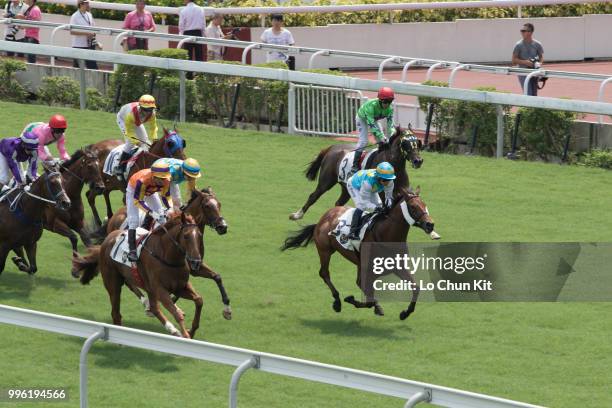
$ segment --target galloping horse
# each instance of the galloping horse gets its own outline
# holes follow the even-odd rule
[[[169,333],[187,338],[192,338],[199,326],[203,300],[189,282],[189,273],[196,271],[200,268],[202,256],[200,245],[202,238],[198,227],[191,216],[181,213],[175,215],[164,225],[153,231],[144,244],[137,266],[137,272],[142,280],[143,288],[147,293],[151,311],[160,321]],[[130,289],[138,287],[138,279],[129,267],[114,261],[111,257],[111,251],[121,231],[112,231],[100,246],[90,247],[88,256],[73,258],[73,274],[81,273],[80,282],[86,285],[101,271],[105,287],[109,295],[112,309],[111,313],[114,325],[122,325],[122,318],[120,308],[122,285],[127,284]],[[171,294],[191,300],[195,303],[195,312],[191,330],[187,332],[184,322],[184,315],[172,301]],[[158,300],[172,314],[180,327],[180,331],[164,316],[159,307]]]
[[[176,129],[170,131],[164,127],[164,137],[152,143],[148,152],[144,151],[131,158],[134,162],[128,177],[141,169],[148,168],[158,159],[162,157],[173,157],[185,160],[184,150],[186,147],[186,142],[178,133]],[[102,172],[102,177],[105,187],[102,193],[105,199],[108,220],[112,217],[113,213],[110,201],[110,192],[118,190],[125,192],[126,186],[126,181],[119,180],[116,176],[112,176]],[[93,149],[98,152],[98,160],[103,167],[107,157],[113,149],[122,144],[122,140],[110,139],[99,142],[88,147]],[[101,194],[94,190],[89,190],[86,195],[96,223],[101,226],[102,222],[95,206],[96,197]]]
[[[63,188],[61,175],[57,165],[43,165],[44,173],[32,183],[29,190],[16,189],[6,194],[0,205],[0,258],[0,275],[4,269],[8,253],[12,250],[19,256],[12,259],[20,269],[30,274],[36,273],[37,269],[36,257],[37,243],[42,234],[44,213],[48,202],[63,210],[70,208],[71,202]],[[27,254],[29,265],[24,260],[23,247]]]
[[[44,228],[68,238],[72,244],[73,256],[77,251],[77,237],[73,230],[77,232],[86,246],[91,245],[88,235],[84,229],[84,211],[81,193],[85,183],[89,184],[89,189],[101,194],[104,189],[97,152],[89,148],[85,148],[76,151],[69,161],[62,163],[61,170],[63,184],[67,195],[72,203],[69,211],[59,209],[49,204],[45,210],[45,216],[43,220]]]
[[[289,216],[290,220],[300,220],[306,212],[320,197],[337,183],[341,184],[342,192],[335,205],[342,206],[347,203],[350,197],[345,184],[348,174],[340,174],[341,162],[345,168],[350,168],[351,163],[343,163],[343,160],[349,160],[345,157],[354,147],[350,145],[343,144],[331,146],[322,150],[305,171],[306,178],[313,181],[319,176],[316,190],[311,193],[303,207]],[[395,170],[397,177],[394,183],[394,194],[401,188],[409,186],[409,180],[406,168],[406,161],[410,161],[413,167],[417,169],[421,167],[423,160],[420,156],[419,152],[421,144],[412,133],[409,127],[406,131],[397,126],[395,136],[390,138],[389,143],[376,150],[368,160],[371,168],[384,161],[391,163]]]
[[[294,235],[287,238],[281,248],[283,250],[307,246],[310,241],[314,239],[320,259],[320,266],[319,275],[331,290],[334,300],[332,308],[337,312],[341,312],[341,303],[339,293],[331,281],[329,267],[331,256],[337,251],[357,266],[357,285],[366,296],[366,302],[357,301],[353,296],[348,296],[344,300],[358,308],[374,308],[375,315],[384,315],[383,309],[373,295],[372,272],[368,274],[366,281],[362,281],[360,253],[346,249],[337,242],[336,237],[329,234],[336,228],[342,214],[346,211],[347,207],[334,207],[326,212],[316,224],[309,225],[303,228]],[[434,228],[434,223],[428,213],[426,206],[419,195],[419,191],[413,192],[407,189],[401,189],[400,194],[395,197],[393,205],[387,216],[379,216],[373,221],[374,225],[366,232],[362,242],[396,242],[405,243],[411,225],[415,225],[429,234]],[[419,293],[418,286],[412,293],[411,301],[407,309],[400,312],[400,320],[405,319],[414,312]],[[413,282],[412,274],[403,270],[395,272],[400,278]]]
[[[203,256],[205,254],[203,236],[205,231],[205,227],[208,226],[216,231],[219,235],[223,235],[227,232],[228,226],[220,211],[221,205],[212,189],[209,187],[200,191],[194,190],[189,201],[183,208],[183,212],[193,217],[202,234],[202,238],[200,244],[200,250]],[[222,281],[221,275],[212,270],[204,261],[197,271],[190,272],[192,276],[202,277],[214,280],[218,287],[224,307],[222,314],[225,319],[230,320],[232,316],[232,311],[230,305],[230,301],[228,297]],[[120,228],[127,216],[125,207],[117,210],[109,221],[106,230],[107,235]],[[135,293],[137,297],[142,298],[142,295],[136,289]]]

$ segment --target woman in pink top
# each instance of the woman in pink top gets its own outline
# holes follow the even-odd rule
[[[56,141],[61,160],[65,161],[70,159],[70,157],[66,151],[65,146],[65,138],[64,134],[67,127],[67,122],[63,115],[56,114],[51,117],[48,123],[42,123],[38,122],[30,124],[25,128],[22,134],[30,133],[38,139],[38,148],[37,152],[39,160],[44,161],[54,160],[46,146]]]
[[[150,12],[145,10],[145,0],[136,0],[136,9],[126,15],[123,26],[124,29],[149,32],[152,32],[156,30],[156,25]],[[127,39],[128,50],[143,49],[148,51],[148,39],[143,39],[131,37]]]
[[[15,17],[18,19],[23,19],[33,21],[41,21],[41,13],[40,9],[36,4],[36,0],[24,0],[28,7],[24,13]],[[25,29],[25,37],[19,40],[20,42],[24,42],[36,44],[39,44],[39,28],[27,27]],[[29,63],[36,63],[36,54],[28,54],[27,59]]]

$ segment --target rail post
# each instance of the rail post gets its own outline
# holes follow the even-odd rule
[[[56,34],[59,30],[65,29],[70,27],[70,24],[63,24],[53,29],[50,36],[50,45],[54,45],[54,42]],[[55,56],[51,56],[50,59],[50,64],[51,66],[55,66]]]
[[[259,368],[260,364],[259,356],[254,356],[241,364],[237,368],[232,375],[230,384],[229,395],[229,408],[237,408],[237,394],[239,382],[242,376],[248,369],[253,368]]]
[[[108,329],[104,327],[99,330],[86,339],[81,350],[79,363],[80,375],[80,408],[87,408],[88,404],[87,392],[88,390],[87,376],[88,372],[87,357],[88,353],[92,346],[94,342],[100,339],[106,340],[108,337]]]
[[[80,93],[79,97],[80,107],[81,111],[86,109],[87,96],[86,95],[86,87],[85,66],[85,62],[82,58],[78,60],[79,70]]]
[[[179,122],[186,122],[186,76],[185,71],[179,71]]]
[[[428,389],[427,388],[426,390],[419,392],[414,395],[408,400],[404,406],[404,408],[412,408],[421,402],[430,402],[432,398],[432,391]]]
[[[497,115],[497,137],[496,156],[498,159],[503,157],[504,133],[504,113],[502,105],[496,105]]]

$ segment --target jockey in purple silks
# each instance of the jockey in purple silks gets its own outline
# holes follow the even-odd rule
[[[1,192],[8,189],[8,185],[13,178],[18,185],[23,186],[28,183],[21,165],[24,162],[28,162],[29,176],[32,181],[38,177],[37,172],[38,155],[37,152],[39,142],[37,137],[33,134],[27,133],[20,137],[12,138],[7,138],[0,140],[0,180]]]

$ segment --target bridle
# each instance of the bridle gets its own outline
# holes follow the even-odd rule
[[[418,139],[413,135],[409,136],[402,136],[402,138],[400,142],[400,149],[404,158],[404,159],[409,160],[409,154],[413,152],[418,150]],[[409,143],[410,149],[408,150],[404,148],[404,142],[405,142]]]
[[[213,229],[217,230],[216,229],[223,224],[224,220],[222,216],[215,217],[214,219],[209,219],[212,217],[208,217],[205,213],[204,206],[203,204],[201,205],[204,225],[208,226]],[[203,203],[214,198],[215,197],[211,194],[200,192],[198,191],[197,193],[202,195],[202,196],[206,195],[206,201],[203,196],[202,200]],[[188,208],[192,201],[185,206]]]
[[[411,201],[419,197],[419,195],[414,194],[410,194],[405,200],[408,213],[413,220],[415,220],[415,225],[421,223],[422,223],[422,219],[427,215],[428,215],[428,211],[426,210],[421,210],[421,212],[418,216],[414,214],[411,206],[409,205],[410,201]]]
[[[194,223],[183,223],[180,228],[177,234],[176,233],[176,238],[172,236],[168,230],[165,225],[161,225],[157,228],[163,230],[165,235],[169,238],[176,249],[184,256],[186,261],[191,264],[192,263],[201,262],[201,259],[194,259],[190,257],[187,253],[180,245],[178,241],[181,233],[186,229],[196,227],[196,231],[198,236],[202,236],[198,225]],[[155,254],[152,250],[149,249],[145,243],[143,247],[147,252],[161,263],[168,267],[182,267],[185,265],[183,263],[179,264],[173,264],[169,263]]]
[[[52,204],[58,207],[58,199],[64,192],[63,188],[60,185],[60,190],[56,192],[53,192],[50,182],[50,178],[56,176],[61,180],[61,175],[58,171],[49,172],[44,174],[45,185],[49,193],[52,197],[52,199],[48,199],[35,194],[29,191],[24,189],[20,190],[16,197],[10,202],[9,206],[9,210],[14,213],[20,201],[21,197],[25,194],[35,199],[48,203]]]

